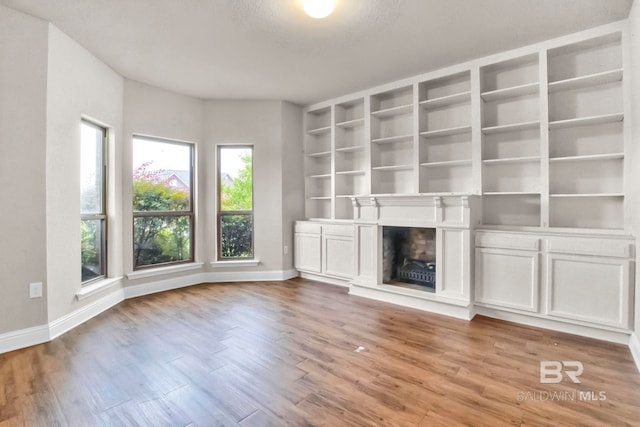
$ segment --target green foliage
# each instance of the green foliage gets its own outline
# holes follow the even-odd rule
[[[143,217],[136,217],[134,221],[134,249],[135,265],[140,266],[185,260],[190,258],[191,225],[189,216],[147,216]],[[133,203],[134,211],[141,212],[176,212],[188,210],[190,205],[189,192],[184,190],[173,188],[158,179],[158,171],[148,171],[147,169],[150,163],[145,163],[134,172],[133,193]]]
[[[233,215],[221,215],[220,219],[221,257],[226,258],[253,258],[253,216],[249,214],[235,214]],[[253,207],[253,186],[252,155],[250,151],[240,157],[244,165],[231,183],[221,181],[221,212],[251,211]]]
[[[253,257],[253,227],[251,215],[221,215],[221,249],[223,258],[249,258]]]
[[[100,267],[99,247],[100,243],[99,235],[100,231],[100,225],[99,221],[90,220],[92,221],[81,221],[81,256],[82,278],[83,282],[91,279],[100,275],[100,271],[98,271]]]
[[[231,184],[221,181],[221,211],[239,211],[252,210],[253,194],[253,186],[252,179],[253,175],[252,168],[252,157],[250,152],[240,157],[245,166],[234,179]]]
[[[133,205],[134,211],[181,211],[188,210],[189,206],[189,193],[185,191],[174,189],[164,183],[145,180],[140,179],[133,182],[134,187],[133,196]]]

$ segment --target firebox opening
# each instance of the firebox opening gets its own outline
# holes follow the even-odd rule
[[[431,228],[383,226],[383,283],[388,284],[414,287],[426,291],[435,292],[436,262],[436,228]]]

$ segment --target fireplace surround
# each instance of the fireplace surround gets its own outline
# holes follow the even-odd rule
[[[462,318],[469,319],[473,316],[471,300],[471,231],[475,221],[477,199],[473,196],[439,195],[389,195],[389,196],[353,197],[354,219],[355,272],[350,289],[351,294]],[[422,273],[431,272],[435,279],[431,286],[421,285],[398,279],[398,268],[406,265],[410,268],[423,267]],[[432,241],[410,248],[411,244],[403,241],[410,237],[411,229],[418,234],[417,241],[424,240],[432,236]],[[394,242],[397,247],[393,250],[389,245]],[[385,262],[385,249],[388,253]]]

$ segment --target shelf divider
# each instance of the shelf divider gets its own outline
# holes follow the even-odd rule
[[[534,129],[538,128],[540,123],[539,121],[531,121],[529,122],[525,122],[503,125],[491,126],[482,128],[482,133],[486,135],[511,132],[523,130]]]
[[[551,82],[548,85],[548,89],[550,93],[561,91],[584,88],[594,86],[610,83],[623,80],[623,69],[615,69],[607,71],[563,80]]]
[[[471,126],[459,126],[461,127],[456,127],[436,130],[421,132],[420,135],[425,138],[432,138],[444,136],[449,136],[459,134],[467,133],[471,132]]]
[[[470,101],[471,97],[471,93],[472,92],[468,91],[463,92],[454,94],[431,99],[424,100],[419,102],[419,104],[422,108],[429,109],[433,109],[451,105],[453,105]]]
[[[563,128],[583,126],[599,124],[612,123],[616,122],[623,121],[624,117],[624,113],[615,113],[611,114],[608,114],[576,118],[552,121],[549,122],[549,129],[559,129]]]
[[[504,99],[513,98],[526,95],[532,95],[538,93],[539,89],[539,82],[533,82],[525,84],[491,91],[485,92],[481,94],[482,99],[486,102],[490,102],[499,100]]]

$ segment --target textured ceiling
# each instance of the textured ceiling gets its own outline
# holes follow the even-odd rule
[[[307,104],[494,53],[626,18],[633,0],[339,0],[335,12],[328,19],[316,20],[305,16],[298,0],[0,0],[0,4],[49,20],[125,77],[201,98],[280,99]]]

